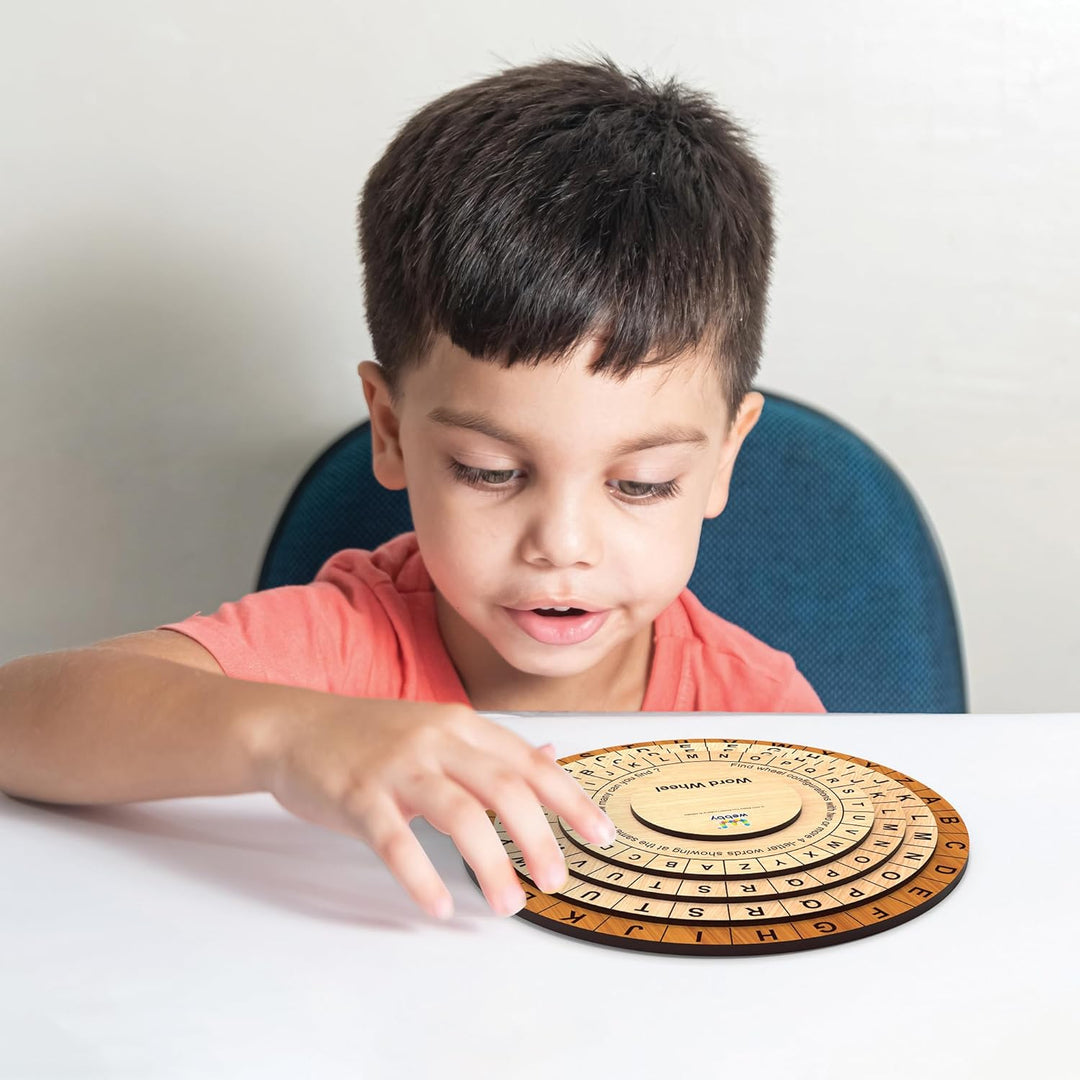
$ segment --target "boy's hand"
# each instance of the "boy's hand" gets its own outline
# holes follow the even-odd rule
[[[452,897],[408,824],[419,815],[452,839],[473,870],[491,908],[507,916],[522,908],[526,898],[486,810],[494,810],[524,856],[532,878],[544,892],[559,888],[567,878],[565,862],[540,805],[545,805],[593,842],[609,844],[615,836],[612,821],[555,761],[551,745],[536,749],[513,733],[484,718],[466,706],[340,698],[314,715],[293,716],[277,725],[260,754],[259,773],[263,785],[282,806],[303,819],[363,838],[381,858],[422,909],[442,919],[453,913]]]

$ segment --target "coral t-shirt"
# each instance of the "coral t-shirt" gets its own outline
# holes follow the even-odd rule
[[[402,534],[373,551],[346,548],[326,561],[311,584],[265,590],[222,605],[212,616],[199,614],[159,627],[181,632],[207,648],[228,676],[260,682],[272,682],[358,697],[469,704],[467,696],[438,630],[433,586],[420,555],[414,533]],[[820,700],[789,655],[775,649],[704,608],[687,588],[655,619],[653,660],[642,705],[642,711],[825,712]]]

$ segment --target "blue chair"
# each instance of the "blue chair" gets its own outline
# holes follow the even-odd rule
[[[830,712],[965,713],[965,678],[959,630],[946,570],[927,518],[897,472],[857,434],[819,411],[769,392],[762,416],[744,443],[735,466],[728,506],[719,517],[704,522],[697,564],[689,585],[705,606],[794,657]],[[412,526],[406,493],[384,490],[372,476],[369,425],[365,421],[344,434],[323,452],[300,479],[277,523],[263,560],[256,588],[309,582],[329,555],[347,546],[370,549]]]

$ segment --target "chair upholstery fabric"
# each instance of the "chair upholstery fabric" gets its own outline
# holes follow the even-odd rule
[[[735,466],[728,506],[718,518],[704,522],[697,562],[689,586],[706,607],[794,657],[830,712],[965,712],[966,698],[961,643],[947,573],[929,522],[899,474],[869,444],[836,420],[802,404],[769,392],[760,421],[746,439]],[[258,578],[257,589],[310,582],[329,555],[346,547],[371,549],[412,526],[406,492],[384,490],[372,476],[370,429],[366,421],[345,433],[322,453],[297,484],[274,530]]]

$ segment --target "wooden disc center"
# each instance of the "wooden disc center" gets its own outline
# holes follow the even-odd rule
[[[799,817],[802,807],[802,798],[797,784],[783,777],[730,766],[723,763],[679,765],[665,768],[662,774],[641,777],[630,796],[630,810],[639,822],[661,832],[690,839],[738,840],[772,833],[790,825]]]

